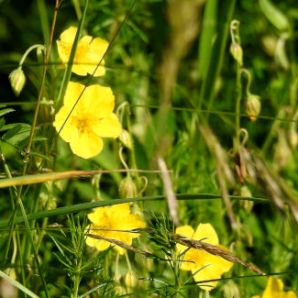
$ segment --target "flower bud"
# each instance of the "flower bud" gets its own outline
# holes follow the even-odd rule
[[[42,57],[42,56],[45,52],[46,51],[46,47],[43,45],[41,45],[37,47],[36,51],[37,57]]]
[[[298,134],[295,129],[296,128],[290,128],[289,132],[288,133],[288,137],[289,143],[291,147],[293,150],[297,148],[298,142]]]
[[[122,144],[127,148],[131,150],[132,150],[133,146],[133,144],[131,136],[128,132],[127,130],[123,129],[121,134],[120,134],[119,138]]]
[[[137,278],[134,272],[130,271],[129,270],[125,276],[124,281],[127,288],[132,288],[136,287],[137,283]]]
[[[222,289],[223,291],[223,297],[228,298],[228,297],[239,298],[241,297],[239,289],[237,285],[237,284],[230,280],[226,282]]]
[[[21,66],[11,72],[9,76],[9,81],[10,79],[11,86],[16,96],[18,96],[22,90],[25,84],[26,80],[26,78]]]
[[[249,189],[246,185],[242,185],[240,191],[240,196],[246,198],[252,197],[251,191]],[[241,204],[245,210],[249,213],[250,213],[253,207],[254,203],[253,201],[248,200],[245,200],[241,201]]]
[[[130,176],[125,177],[120,183],[119,188],[119,193],[121,198],[136,198],[138,193],[137,187],[133,180]]]
[[[282,168],[286,166],[290,160],[292,155],[292,152],[290,148],[287,140],[284,131],[280,131],[279,134],[278,141],[275,146],[274,158],[275,164],[277,167]]]
[[[243,64],[243,51],[241,46],[237,43],[232,43],[230,48],[230,52],[233,57],[241,67]]]
[[[256,121],[258,116],[259,115],[261,110],[261,106],[260,97],[257,95],[252,94],[248,94],[245,107],[247,115],[251,121]]]

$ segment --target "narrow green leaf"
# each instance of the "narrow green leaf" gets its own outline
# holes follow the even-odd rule
[[[99,207],[110,206],[120,204],[128,203],[132,202],[161,201],[166,200],[164,195],[159,196],[145,197],[141,198],[119,199],[108,200],[91,202],[62,207],[51,210],[44,211],[31,214],[27,216],[28,220],[35,220],[49,217],[65,215],[88,210]],[[205,200],[222,199],[222,196],[218,194],[176,194],[177,200]],[[232,199],[239,200],[247,200],[262,203],[266,203],[270,202],[268,199],[264,198],[247,197],[235,196],[228,196]],[[0,220],[0,227],[7,227],[10,221],[4,220]],[[17,217],[14,223],[21,223],[24,221],[23,217]]]
[[[0,117],[1,117],[7,114],[16,111],[14,109],[10,108],[7,108],[0,110]]]

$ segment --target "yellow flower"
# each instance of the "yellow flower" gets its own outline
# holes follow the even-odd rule
[[[207,282],[207,280],[219,279],[222,274],[230,270],[233,264],[219,256],[213,255],[203,250],[191,248],[185,246],[180,244],[176,245],[177,252],[181,257],[181,262],[180,269],[192,272],[194,280],[197,282],[205,281],[203,283],[199,283],[198,286],[204,290],[209,291],[213,289],[216,285],[218,281],[213,281]],[[214,229],[211,224],[207,223],[208,224],[199,224],[195,232],[192,227],[188,225],[183,226],[176,228],[176,234],[195,240],[201,240],[204,242],[214,245],[219,246],[219,242],[218,237]],[[222,246],[219,247],[223,248]]]
[[[88,228],[90,234],[101,236],[107,238],[118,240],[128,245],[131,245],[133,239],[139,237],[141,234],[133,232],[127,232],[130,230],[144,228],[146,225],[140,215],[131,213],[130,204],[121,204],[119,205],[109,206],[105,207],[101,207],[94,209],[93,213],[88,214],[88,219],[92,222]],[[104,240],[87,237],[86,244],[97,249],[97,250],[101,251],[105,250],[114,244]],[[124,255],[125,249],[117,245],[113,246],[119,254]]]
[[[270,276],[265,290],[261,296],[259,295],[251,297],[254,298],[297,298],[297,296],[293,291],[289,291],[287,292],[283,291],[284,285],[282,280],[277,278],[272,277]]]
[[[85,159],[93,157],[100,153],[103,147],[103,138],[109,137],[114,139],[120,135],[122,130],[121,125],[117,117],[113,112],[115,101],[111,88],[102,86],[97,84],[86,87],[82,95],[80,94],[86,86],[73,82],[69,82],[64,99],[64,104],[56,115],[53,125],[60,134],[63,140],[69,143],[73,153]],[[74,109],[73,108],[80,95],[80,99]]]
[[[92,36],[86,35],[79,39],[77,46],[76,51],[73,62],[72,71],[77,74],[84,76],[88,74],[92,74],[99,63],[104,64],[104,62],[102,59],[108,47],[108,42],[105,40],[98,37],[93,39]],[[68,63],[70,54],[77,30],[76,27],[71,26],[63,32],[60,36],[60,40],[57,41],[58,53],[60,58],[64,64]],[[105,74],[105,69],[103,66],[99,66],[93,76],[101,76]]]

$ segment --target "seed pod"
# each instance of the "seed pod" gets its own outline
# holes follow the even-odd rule
[[[21,66],[11,72],[9,76],[9,81],[10,79],[11,86],[16,96],[18,96],[22,90],[25,84],[26,80],[26,78]]]
[[[260,97],[257,95],[251,94],[249,93],[247,97],[246,103],[245,106],[246,112],[248,116],[251,121],[256,121],[258,116],[259,115],[261,110],[261,106]]]

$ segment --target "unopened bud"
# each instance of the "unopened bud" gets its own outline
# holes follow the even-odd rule
[[[226,282],[222,289],[223,291],[223,297],[228,298],[232,297],[235,298],[239,298],[241,297],[239,289],[236,283],[230,280]]]
[[[237,43],[232,43],[230,48],[230,52],[233,57],[241,67],[243,64],[243,51],[241,46]]]
[[[51,197],[48,202],[47,206],[47,210],[53,210],[57,208],[57,199],[55,197]]]
[[[22,90],[25,84],[26,80],[26,78],[21,66],[11,72],[9,76],[9,81],[10,79],[11,86],[16,96],[18,96]]]
[[[259,116],[261,109],[261,104],[260,97],[257,95],[252,94],[248,94],[248,96],[246,100],[245,109],[246,107],[246,112],[248,116],[251,121],[256,121],[258,116]]]
[[[42,57],[42,56],[45,52],[46,49],[44,45],[41,45],[37,47],[36,51],[37,57]]]
[[[279,135],[278,142],[276,143],[274,155],[275,165],[281,168],[285,167],[289,161],[292,155],[292,153],[287,141],[285,133],[283,131],[279,133]]]
[[[136,198],[138,193],[137,187],[133,180],[130,176],[125,177],[120,183],[119,188],[119,193],[121,198]]]
[[[138,281],[136,276],[134,272],[130,271],[129,270],[125,276],[124,280],[125,284],[128,288],[132,288],[136,287],[137,283],[137,281]]]
[[[128,131],[123,129],[121,134],[120,134],[119,138],[122,144],[127,148],[131,150],[132,150],[133,146],[132,138]]]

